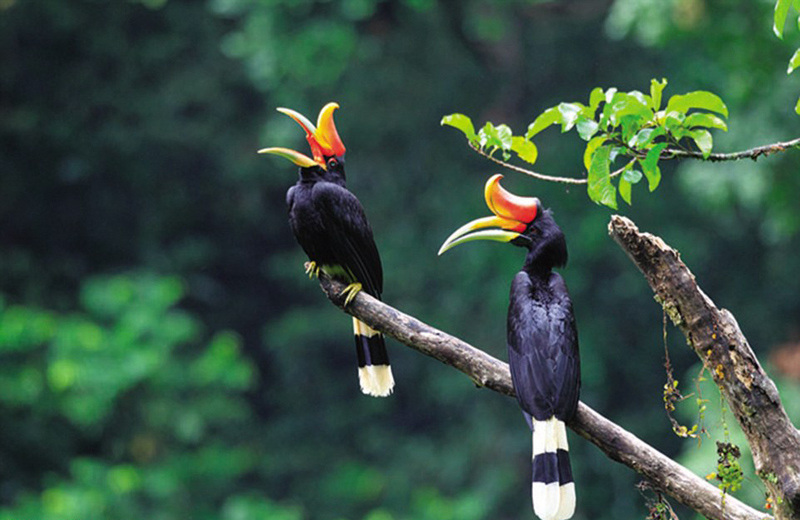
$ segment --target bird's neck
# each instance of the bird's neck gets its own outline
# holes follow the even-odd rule
[[[562,267],[566,264],[567,256],[566,243],[562,234],[558,233],[550,237],[541,240],[535,243],[528,252],[523,269],[532,276],[543,278],[548,278],[554,267]]]

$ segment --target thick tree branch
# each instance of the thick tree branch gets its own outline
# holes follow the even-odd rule
[[[630,467],[680,502],[709,518],[719,520],[758,520],[772,518],[729,496],[723,500],[720,490],[627,431],[596,412],[581,402],[570,427],[582,436],[595,444],[612,459]],[[514,393],[508,365],[455,337],[434,328],[362,292],[345,308],[341,293],[346,286],[321,274],[319,283],[330,300],[348,313],[412,348],[454,367],[468,375],[477,385],[486,387],[512,397]]]
[[[776,516],[780,519],[800,520],[800,433],[791,423],[784,409],[774,383],[763,370],[731,313],[724,309],[719,309],[699,288],[693,275],[680,258],[678,252],[666,245],[659,237],[639,231],[631,220],[615,215],[609,225],[609,232],[640,269],[674,324],[680,328],[693,348],[712,376],[746,435],[752,451],[756,469],[778,505]]]

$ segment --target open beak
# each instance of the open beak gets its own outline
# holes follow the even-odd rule
[[[332,102],[325,105],[319,113],[316,126],[304,116],[298,112],[287,108],[278,108],[277,110],[295,120],[304,130],[312,153],[312,157],[290,149],[275,147],[261,149],[257,153],[271,153],[285,158],[302,167],[318,166],[327,170],[326,157],[342,157],[346,151],[337,131],[333,119],[333,112],[340,106],[336,103]]]
[[[487,205],[494,215],[480,218],[463,225],[448,237],[439,250],[438,255],[462,243],[477,240],[489,240],[503,242],[509,242],[519,237],[522,233],[535,218],[538,213],[540,204],[538,198],[532,197],[522,197],[512,194],[500,186],[499,182],[503,175],[497,174],[487,180],[485,187],[484,194]]]

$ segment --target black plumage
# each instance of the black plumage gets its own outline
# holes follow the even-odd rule
[[[283,148],[268,148],[261,151],[282,156],[300,166],[298,182],[288,190],[286,198],[290,226],[298,242],[309,258],[308,272],[312,275],[320,271],[347,284],[347,303],[360,289],[380,300],[383,287],[383,274],[381,261],[372,230],[360,201],[346,187],[344,160],[345,149],[333,124],[332,113],[339,105],[330,102],[321,110],[316,127],[300,113],[287,109],[278,109],[291,117],[303,127],[314,158]],[[359,381],[362,392],[375,396],[387,396],[393,391],[394,382],[383,335],[353,317]]]
[[[564,266],[567,260],[566,242],[563,233],[553,219],[551,212],[547,209],[513,242],[530,249],[522,270],[514,277],[511,288],[507,325],[507,340],[509,361],[518,401],[523,411],[538,420],[545,420],[553,416],[567,423],[575,413],[580,389],[580,365],[577,333],[571,300],[564,279],[552,268]]]
[[[511,243],[528,249],[522,270],[516,274],[511,285],[507,324],[507,345],[510,369],[517,399],[532,433],[532,477],[531,492],[534,511],[543,520],[562,520],[572,517],[575,507],[575,491],[568,451],[566,424],[575,415],[580,391],[580,365],[577,333],[571,300],[563,278],[552,269],[566,265],[568,255],[564,234],[556,223],[550,210],[542,210],[538,198],[517,196],[500,187],[501,175],[495,175],[487,181],[484,194],[488,206],[494,215],[477,219],[459,228],[442,245],[439,255],[455,246],[469,241],[483,239]]]

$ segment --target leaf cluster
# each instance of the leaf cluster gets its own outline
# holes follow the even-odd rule
[[[778,38],[783,39],[783,33],[790,9],[792,8],[800,14],[800,0],[778,0],[775,5],[773,31]],[[800,66],[800,48],[798,48],[790,58],[787,70],[787,74],[791,74],[796,69]],[[795,106],[795,112],[800,115],[800,97]],[[800,16],[798,16],[797,21],[798,28],[800,29]]]
[[[727,107],[720,97],[710,92],[700,91],[674,95],[664,104],[661,97],[668,81],[653,79],[648,95],[638,91],[622,92],[615,88],[604,89],[597,87],[590,92],[588,104],[577,102],[563,102],[545,110],[530,123],[524,135],[515,135],[507,125],[487,122],[477,133],[470,117],[458,113],[445,116],[440,123],[459,129],[465,135],[471,146],[491,156],[499,150],[507,161],[513,154],[532,165],[538,157],[538,150],[533,141],[534,137],[551,126],[560,126],[562,133],[575,129],[581,139],[587,142],[583,156],[588,196],[593,202],[617,209],[617,193],[631,205],[631,187],[645,178],[651,193],[658,187],[661,177],[659,161],[668,156],[670,151],[690,150],[693,145],[706,159],[711,154],[713,145],[711,130],[726,130]],[[612,167],[618,159],[625,161],[623,166],[612,172]]]
[[[706,476],[710,479],[717,479],[719,482],[718,487],[725,493],[734,492],[741,488],[744,477],[742,468],[739,462],[741,456],[741,452],[738,446],[727,442],[721,442],[717,441],[717,451],[718,457],[717,472]]]

